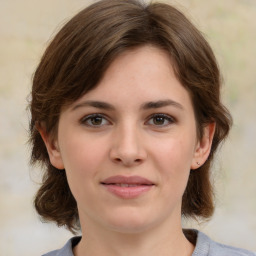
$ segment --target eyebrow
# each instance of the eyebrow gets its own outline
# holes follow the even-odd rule
[[[167,106],[173,106],[182,110],[184,110],[184,107],[179,103],[170,99],[166,99],[168,100],[162,100],[149,102],[145,103],[142,105],[142,109],[146,110],[149,109],[155,109]]]
[[[80,103],[76,105],[72,108],[72,110],[76,110],[77,108],[84,107],[88,107],[86,106],[92,107],[99,108],[97,109],[113,110],[115,109],[114,106],[108,103],[99,101],[87,101]]]
[[[182,105],[179,103],[170,99],[165,100],[153,101],[152,101],[142,104],[141,109],[146,110],[151,109],[155,109],[168,106],[173,106],[182,110],[184,109]],[[115,107],[112,105],[108,103],[100,101],[84,101],[84,102],[77,104],[72,108],[72,111],[82,107],[94,107],[99,109],[110,110],[115,110]]]

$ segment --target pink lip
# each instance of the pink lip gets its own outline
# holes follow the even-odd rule
[[[127,177],[118,175],[120,176],[113,176],[106,179],[101,182],[102,185],[110,192],[119,197],[126,199],[130,199],[138,197],[143,194],[152,189],[152,188],[155,184],[151,181],[145,178],[138,176],[131,176]]]

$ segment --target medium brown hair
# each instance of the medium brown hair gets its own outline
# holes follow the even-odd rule
[[[209,218],[213,213],[214,209],[212,184],[210,178],[210,168],[214,154],[219,144],[228,134],[231,124],[231,116],[220,100],[221,77],[215,57],[208,43],[197,29],[182,13],[172,6],[161,3],[145,4],[135,0],[122,1],[118,0],[104,0],[95,3],[83,10],[71,19],[57,34],[47,48],[36,70],[33,78],[32,97],[30,104],[31,117],[30,124],[30,142],[32,146],[31,164],[40,163],[44,168],[44,174],[41,186],[36,195],[34,202],[37,212],[46,220],[54,221],[60,226],[65,226],[72,231],[79,229],[79,220],[76,202],[70,190],[67,180],[65,170],[59,170],[52,166],[44,143],[37,129],[37,125],[43,125],[47,134],[54,137],[57,133],[58,122],[62,109],[75,101],[97,85],[108,67],[119,54],[129,49],[149,44],[163,49],[170,57],[177,78],[190,94],[195,113],[199,140],[203,136],[203,127],[207,124],[215,122],[216,128],[210,155],[206,162],[196,170],[191,170],[189,180],[182,200],[182,215],[189,217]]]

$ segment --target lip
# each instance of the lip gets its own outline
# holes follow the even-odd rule
[[[130,177],[124,176],[119,175],[117,176],[112,176],[102,181],[101,184],[102,185],[111,193],[115,195],[124,199],[131,199],[136,198],[144,194],[152,189],[155,185],[153,182],[143,177],[137,176],[128,176]]]

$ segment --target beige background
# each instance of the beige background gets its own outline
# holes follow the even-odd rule
[[[0,0],[0,144],[0,255],[7,256],[17,255],[21,256],[40,255],[45,252],[62,246],[71,234],[50,224],[41,224],[32,206],[32,199],[40,176],[38,170],[33,170],[28,166],[29,148],[27,144],[28,115],[26,111],[27,99],[31,84],[31,77],[50,37],[54,34],[61,25],[66,20],[91,1],[73,0],[46,0],[42,1],[28,0]],[[210,222],[201,224],[199,228],[204,231],[217,241],[256,251],[256,173],[255,169],[256,163],[256,59],[256,0],[183,0],[175,2],[194,22],[205,34],[215,51],[223,72],[226,83],[223,93],[225,103],[229,106],[234,118],[234,125],[231,135],[218,158],[214,168],[214,174],[217,191],[217,207],[216,214]]]

